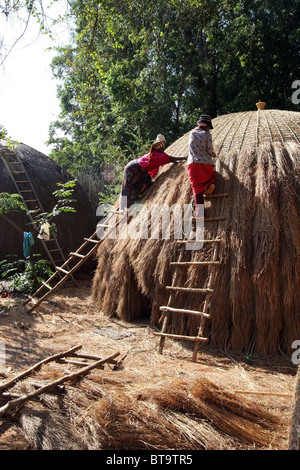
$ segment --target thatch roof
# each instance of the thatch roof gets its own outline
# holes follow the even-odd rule
[[[300,113],[274,110],[262,110],[224,115],[213,120],[214,129],[212,133],[215,150],[218,156],[216,167],[217,172],[216,193],[228,192],[230,195],[225,207],[227,220],[221,223],[218,234],[224,241],[220,247],[221,266],[218,270],[210,305],[211,320],[206,324],[211,346],[250,352],[272,353],[279,347],[285,351],[289,351],[293,341],[300,336],[299,312],[300,308],[300,202]],[[169,262],[177,259],[179,249],[173,240],[154,240],[149,238],[134,240],[105,240],[98,249],[98,267],[94,278],[93,297],[96,305],[107,315],[114,315],[127,320],[133,320],[146,315],[150,315],[152,325],[159,325],[160,314],[158,306],[167,305],[169,293],[165,288],[171,281],[173,269]],[[154,204],[188,204],[192,196],[185,164],[171,165],[163,168],[144,198],[145,211]],[[193,287],[204,287],[207,276],[207,267],[192,266],[187,270],[178,271],[177,285]],[[173,319],[173,333],[194,335],[197,331],[196,319],[182,317]],[[178,293],[175,307],[201,310],[203,300],[199,295]],[[166,151],[173,156],[187,155],[189,132],[171,145]],[[207,245],[200,251],[185,251],[183,259],[200,261],[211,259],[211,247]],[[214,216],[220,213],[221,200],[206,203],[206,217]],[[214,225],[206,225],[206,238],[216,237]],[[128,225],[136,223],[138,215]]]
[[[17,191],[12,176],[8,171],[4,161],[5,155],[2,151],[6,149],[6,154],[12,154],[8,158],[12,161],[16,160],[13,154],[16,153],[22,162],[28,175],[44,211],[51,211],[57,201],[52,194],[58,188],[57,183],[64,183],[75,178],[67,172],[59,165],[47,156],[24,144],[20,144],[13,150],[8,149],[4,146],[0,145],[0,172],[1,176],[0,185],[0,192],[16,193]],[[80,185],[77,182],[73,196],[76,201],[72,206],[76,209],[76,213],[70,213],[62,214],[52,221],[56,224],[58,231],[57,238],[65,257],[68,257],[70,251],[74,251],[82,244],[83,238],[89,236],[94,232],[96,224],[96,220],[92,210],[91,205],[86,194]],[[21,259],[23,256],[23,242],[22,235],[4,220],[0,217],[0,259],[4,259],[6,255],[17,254]],[[24,231],[32,232],[33,228],[28,217],[23,214],[18,214],[8,216]],[[47,257],[38,238],[34,236],[35,240],[35,253],[41,253],[46,259]],[[34,209],[36,205],[30,205],[28,209]]]

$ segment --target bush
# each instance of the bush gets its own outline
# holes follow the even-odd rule
[[[33,256],[33,263],[31,263],[29,259],[18,259],[16,255],[7,256],[6,259],[0,262],[0,280],[5,281],[9,284],[10,290],[23,294],[31,294],[35,292],[42,282],[49,278],[53,273],[50,267],[49,261],[42,259],[38,253]]]

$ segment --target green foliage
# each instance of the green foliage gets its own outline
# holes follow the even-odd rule
[[[40,286],[41,282],[49,278],[53,273],[47,260],[42,259],[38,253],[33,256],[33,263],[26,259],[17,259],[16,255],[7,256],[5,260],[0,261],[0,280],[8,281],[10,290],[15,290],[24,294],[32,294]]]
[[[5,127],[0,123],[0,140],[2,140],[8,148],[14,149],[17,144],[17,142],[16,141],[12,141],[11,137],[9,137],[7,131]],[[0,50],[1,52],[1,47]]]
[[[5,214],[26,211],[26,208],[22,200],[22,196],[18,194],[14,194],[3,192],[4,193],[0,193],[0,213]]]
[[[8,214],[23,211],[32,216],[33,221],[29,223],[39,231],[42,225],[46,222],[50,224],[50,232],[53,237],[57,235],[57,225],[51,221],[62,213],[77,212],[70,204],[76,200],[71,198],[75,187],[77,180],[72,180],[65,183],[57,183],[59,189],[53,192],[53,195],[57,198],[57,202],[50,212],[40,212],[38,209],[34,210],[29,210],[23,205],[22,198],[19,194],[9,193],[0,193],[0,215],[17,230],[22,233],[22,229],[13,222],[4,214]]]
[[[39,212],[39,210],[31,210],[27,212],[34,216],[34,221],[31,223],[38,229],[43,223],[48,222],[50,225],[50,230],[53,235],[56,235],[57,231],[56,225],[53,222],[50,224],[51,221],[62,213],[77,212],[70,204],[77,201],[69,196],[73,194],[77,180],[71,180],[65,183],[57,183],[58,189],[52,193],[57,198],[57,202],[50,212]]]

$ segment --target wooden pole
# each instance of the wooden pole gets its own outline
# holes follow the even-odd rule
[[[246,391],[238,390],[233,392],[236,394],[248,395],[267,396],[272,396],[279,397],[292,398],[293,396],[292,394],[276,392],[268,392],[250,391]]]
[[[106,362],[109,362],[121,353],[118,352],[108,357],[107,357],[85,367],[74,373],[69,374],[58,379],[26,395],[22,396],[10,401],[0,408],[0,416],[8,412],[14,408],[22,406],[26,402],[42,394],[50,391],[54,387],[56,387],[61,384],[68,381],[72,381],[79,377],[79,376],[87,374],[89,371],[101,365]]]
[[[79,345],[74,347],[67,351],[50,356],[42,360],[31,367],[6,382],[2,384],[0,384],[0,391],[2,391],[8,388],[14,384],[14,383],[23,378],[27,376],[33,371],[41,367],[42,365],[52,361],[54,361],[63,357],[67,356],[72,355],[72,353],[78,350],[83,346]]]

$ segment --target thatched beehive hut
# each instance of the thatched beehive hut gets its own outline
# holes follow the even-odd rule
[[[210,311],[212,318],[207,324],[207,334],[213,347],[268,354],[274,352],[279,347],[285,351],[289,351],[293,341],[300,337],[300,217],[300,113],[266,109],[220,116],[213,120],[214,128],[212,134],[215,150],[218,156],[216,167],[217,172],[216,193],[230,193],[225,206],[226,221],[221,224],[216,235],[214,226],[206,225],[206,238],[218,236],[223,238],[219,253],[222,264],[218,270],[211,301]],[[173,269],[169,263],[177,257],[176,242],[171,238],[167,240],[143,239],[105,240],[98,249],[98,267],[94,278],[93,297],[96,305],[107,315],[114,315],[130,321],[146,315],[150,316],[152,325],[158,325],[160,316],[159,306],[167,304],[169,293],[164,287],[171,283]],[[185,164],[171,165],[163,168],[144,198],[145,211],[154,204],[188,204],[192,196]],[[188,270],[178,274],[178,285],[192,287],[204,287],[207,276],[207,267],[191,266]],[[173,320],[173,333],[194,335],[198,329],[195,318],[182,317]],[[201,310],[202,299],[199,295],[178,293],[176,301],[179,307]],[[171,156],[187,155],[189,132],[172,144],[167,150]],[[205,245],[201,251],[186,251],[184,260],[210,260],[210,246]],[[219,215],[221,200],[206,204],[206,217]],[[137,222],[137,215],[129,222],[129,226]]]
[[[17,189],[12,176],[5,163],[20,159],[24,167],[44,211],[51,211],[58,200],[51,194],[58,189],[57,183],[65,183],[75,178],[47,156],[24,144],[19,144],[12,150],[0,144],[0,192],[17,193]],[[57,240],[65,256],[68,257],[69,253],[77,249],[83,243],[83,238],[92,234],[95,230],[96,222],[88,197],[80,185],[77,182],[72,198],[77,199],[73,206],[77,213],[68,213],[62,214],[53,220],[57,227]],[[0,260],[4,259],[6,255],[17,254],[19,258],[23,258],[23,242],[22,233],[20,233],[0,216]],[[33,227],[30,223],[30,219],[23,213],[9,214],[9,218],[22,230],[28,232],[33,232]],[[35,241],[34,253],[40,253],[47,258],[39,239],[34,235]],[[36,209],[37,203],[28,204],[28,209]],[[23,187],[26,189],[28,185]]]

